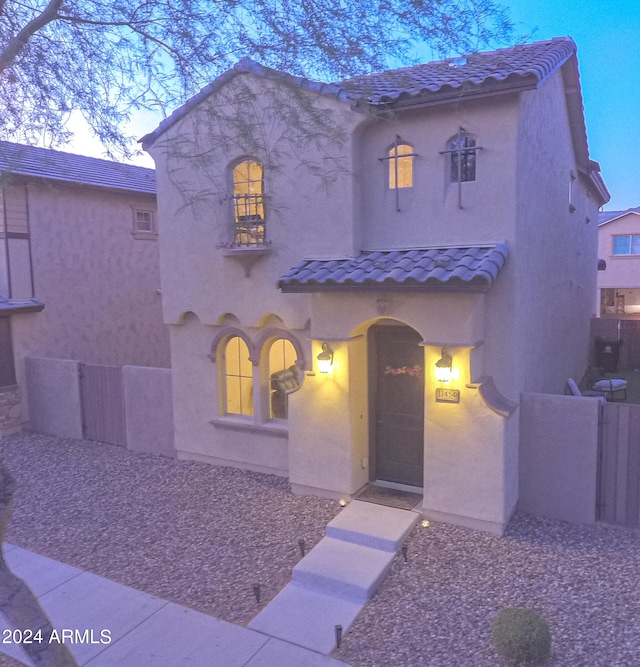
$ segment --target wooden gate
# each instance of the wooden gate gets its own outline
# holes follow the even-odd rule
[[[82,407],[83,438],[100,441],[118,445],[126,446],[125,406],[122,367],[118,366],[80,364],[80,391]]]
[[[602,406],[600,432],[598,471],[598,498],[597,513],[599,521],[631,527],[640,527],[640,405],[613,403],[607,403]]]
[[[640,320],[620,320],[620,339],[622,342],[620,350],[620,357],[619,364],[620,368],[629,370],[640,369]]]

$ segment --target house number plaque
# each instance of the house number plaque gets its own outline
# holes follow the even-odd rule
[[[460,390],[454,389],[436,388],[435,398],[436,402],[459,403],[460,401]]]

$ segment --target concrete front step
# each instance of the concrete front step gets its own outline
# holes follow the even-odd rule
[[[361,501],[353,501],[327,525],[326,536],[348,542],[395,553],[399,551],[409,534],[420,517],[418,513],[411,511],[398,509]]]
[[[386,575],[395,554],[390,552],[325,537],[294,567],[292,580],[297,584],[322,593],[363,604],[371,598]]]
[[[341,626],[343,634],[347,632],[364,604],[371,598],[386,575],[398,550],[419,518],[418,513],[353,500],[328,526],[325,537],[293,568],[292,581],[249,624],[249,628],[328,655],[336,646],[336,626]]]
[[[345,634],[362,608],[361,604],[311,590],[292,582],[281,591],[249,624],[249,628],[324,654],[329,654],[336,646],[335,625],[341,625]]]

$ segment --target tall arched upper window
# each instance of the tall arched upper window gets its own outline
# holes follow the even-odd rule
[[[476,157],[477,151],[475,138],[464,134],[459,134],[449,141],[447,147],[450,158],[450,179],[452,183],[475,181],[476,177]]]
[[[238,336],[232,336],[226,343],[224,350],[224,376],[225,398],[225,412],[228,414],[253,415],[253,370],[248,347],[244,340]]]
[[[265,241],[264,190],[263,177],[263,166],[255,160],[247,159],[236,165],[233,170],[233,196],[234,212],[235,244],[239,246],[248,246],[263,245]]]
[[[271,392],[270,397],[270,418],[277,418],[286,419],[288,415],[288,392],[296,388],[300,384],[299,370],[296,364],[297,358],[297,352],[292,342],[284,338],[276,338],[269,348],[268,366]]]
[[[398,143],[389,150],[388,155],[389,177],[389,188],[392,189],[413,187],[413,159],[415,154],[411,145],[404,143]]]

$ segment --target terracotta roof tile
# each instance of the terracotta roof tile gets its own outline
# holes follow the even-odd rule
[[[545,80],[576,52],[576,45],[570,37],[564,37],[487,52],[479,52],[462,57],[426,63],[420,65],[351,78],[335,84],[339,88],[344,90],[351,99],[364,101],[374,105],[390,103],[401,99],[441,92],[447,89],[465,93],[465,87],[478,87],[484,84],[529,79],[538,84]]]
[[[366,251],[353,258],[338,260],[303,260],[279,279],[278,286],[284,292],[299,292],[364,290],[368,289],[428,291],[487,291],[496,279],[508,256],[508,247],[503,243],[490,246],[378,251]]]

